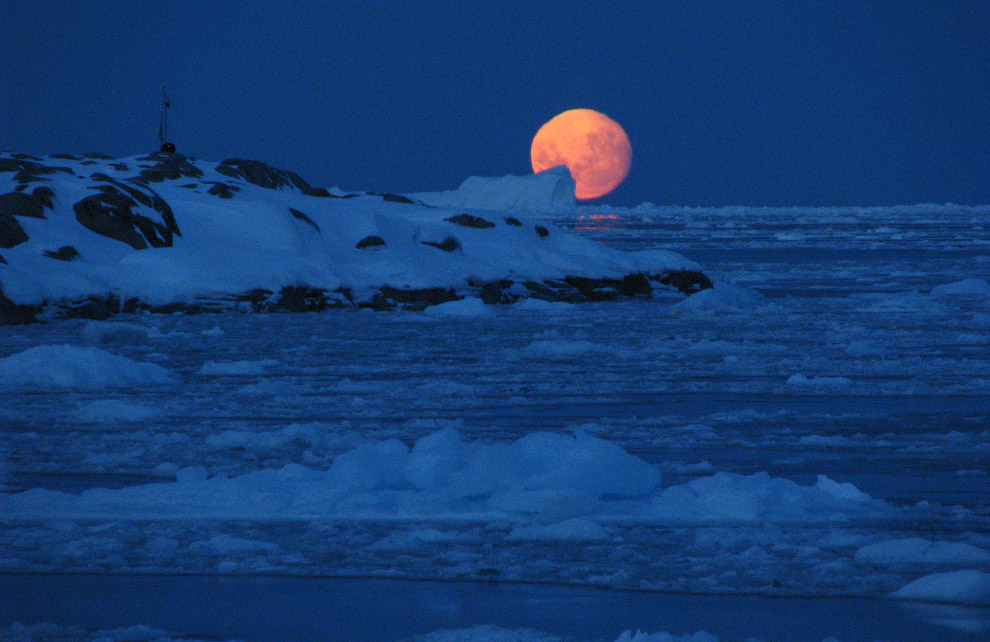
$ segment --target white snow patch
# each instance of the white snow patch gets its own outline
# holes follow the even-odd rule
[[[961,570],[953,572],[932,574],[919,578],[891,594],[893,597],[910,600],[954,603],[981,606],[990,606],[990,574],[976,570]]]
[[[174,383],[177,379],[175,374],[155,364],[139,362],[92,347],[80,347],[69,345],[45,345],[33,347],[0,360],[0,388],[77,389],[96,390],[117,387]]]

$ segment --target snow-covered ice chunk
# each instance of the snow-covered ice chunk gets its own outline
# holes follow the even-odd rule
[[[136,404],[116,399],[106,399],[91,402],[79,407],[76,412],[76,418],[82,422],[92,423],[113,422],[138,422],[161,417],[163,412],[158,408]]]
[[[553,540],[578,542],[583,541],[600,541],[606,539],[608,533],[602,526],[591,520],[580,518],[571,519],[543,526],[523,526],[515,527],[507,536],[511,540],[547,541]]]
[[[667,632],[662,632],[654,634],[650,634],[639,631],[634,632],[625,630],[615,642],[719,642],[716,637],[701,630],[693,635],[687,634],[680,636],[675,636]]]
[[[258,361],[246,360],[229,362],[215,362],[211,361],[204,364],[197,373],[201,375],[229,376],[252,375],[262,375],[266,372],[265,368],[269,366],[277,365],[277,362],[270,360],[262,360]]]
[[[125,322],[91,321],[85,324],[81,332],[81,336],[87,343],[96,344],[145,344],[152,338],[161,338],[163,333],[156,327]]]
[[[490,308],[480,299],[476,297],[468,297],[463,299],[430,306],[425,308],[424,313],[430,316],[437,317],[462,317],[466,318],[477,317],[485,317],[493,314]]]
[[[177,379],[175,374],[155,364],[140,362],[116,355],[94,347],[80,347],[69,345],[45,345],[31,348],[0,360],[0,388],[78,389],[97,390],[117,387],[174,383]]]
[[[860,491],[851,484],[841,484],[820,475],[815,486],[802,486],[790,480],[770,477],[765,471],[748,476],[720,471],[712,476],[695,479],[685,484],[669,487],[653,500],[647,511],[654,518],[671,523],[744,523],[755,524],[771,522],[783,523],[794,522],[808,523],[842,521],[855,517],[876,516],[892,510],[891,506]]]
[[[809,377],[801,373],[797,373],[789,377],[786,381],[786,385],[798,388],[834,389],[838,389],[850,387],[853,383],[849,378],[843,377]]]
[[[940,298],[957,297],[957,296],[983,298],[990,298],[990,283],[986,279],[978,278],[970,278],[934,287],[931,291],[932,296]]]
[[[519,300],[511,306],[513,310],[517,310],[538,312],[565,313],[575,308],[574,304],[563,302],[553,302],[532,298],[525,298]]]
[[[908,564],[977,564],[990,562],[990,552],[969,544],[940,541],[933,542],[922,538],[915,537],[883,541],[862,547],[855,553],[855,561],[877,565]]]
[[[672,311],[679,312],[710,312],[750,310],[764,305],[766,301],[764,296],[756,291],[730,283],[718,282],[711,288],[695,293],[672,306]]]
[[[534,174],[521,176],[509,175],[501,177],[469,177],[455,190],[432,193],[417,193],[413,197],[428,205],[446,208],[462,208],[514,212],[549,213],[570,210],[576,206],[574,181],[567,167],[559,166]]]
[[[932,574],[919,578],[891,594],[893,597],[911,600],[939,602],[984,606],[990,606],[990,574],[976,570],[961,570],[953,572]]]

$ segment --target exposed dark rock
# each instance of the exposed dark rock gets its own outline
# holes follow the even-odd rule
[[[5,296],[3,290],[2,285],[0,285],[0,325],[24,324],[36,322],[37,315],[42,311],[40,307],[16,304]]]
[[[275,168],[259,161],[231,158],[223,161],[216,167],[216,171],[228,176],[241,179],[264,188],[273,189],[278,189],[282,187],[291,187],[302,191],[312,189],[310,185],[297,174],[291,171]]]
[[[386,245],[385,241],[379,236],[371,235],[373,236],[368,236],[360,240],[355,246],[356,249],[367,249],[379,247],[385,247]]]
[[[63,153],[50,154],[49,158],[62,159],[72,160],[76,161],[81,160],[81,157],[75,155]]]
[[[31,194],[32,198],[41,203],[45,208],[52,209],[52,203],[55,196],[55,192],[51,188],[43,186],[34,189]]]
[[[165,180],[175,180],[182,177],[197,178],[202,176],[203,172],[189,161],[185,155],[177,153],[170,153],[158,152],[138,160],[154,161],[154,165],[145,168],[132,180],[140,182],[161,182]]]
[[[483,218],[466,214],[459,214],[445,219],[445,221],[464,227],[476,229],[486,229],[495,227],[494,223]]]
[[[320,233],[320,227],[310,218],[305,214],[293,208],[288,208],[292,216],[309,224],[315,228]]]
[[[15,159],[26,160],[41,161],[44,159],[29,154],[23,153],[15,153],[10,156]]]
[[[65,306],[61,306],[58,311],[58,317],[61,319],[74,319],[105,320],[118,312],[120,307],[118,299],[112,297],[108,299],[102,299],[91,297],[86,300]]]
[[[429,306],[461,299],[454,290],[442,288],[410,289],[399,289],[384,285],[380,290],[382,295],[387,299],[401,305],[407,309],[423,309]]]
[[[220,182],[206,181],[206,183],[211,185],[207,193],[226,199],[233,198],[235,192],[240,191],[239,187]]]
[[[672,286],[682,293],[689,295],[712,287],[712,283],[708,277],[699,271],[679,271],[669,273],[658,278],[659,282],[663,284]]]
[[[282,287],[278,298],[274,302],[274,309],[294,312],[313,311],[321,311],[330,306],[324,296],[326,289],[292,286]]]
[[[303,194],[308,196],[328,198],[334,198],[335,196],[329,192],[326,188],[319,187],[317,188],[313,188],[307,189],[302,191]]]
[[[95,165],[96,163],[95,161],[89,160],[85,160],[80,163],[80,164],[86,166]]]
[[[55,259],[65,261],[71,261],[79,256],[79,252],[72,246],[64,246],[55,251],[49,251],[47,250],[43,252],[44,256]]]
[[[0,264],[6,264],[8,263],[1,254],[0,256]]]
[[[534,228],[540,238],[545,238],[549,236],[549,231],[546,227],[542,226],[537,226]]]
[[[17,216],[36,218],[45,218],[44,211],[46,207],[51,209],[51,203],[54,192],[48,187],[39,187],[34,190],[31,195],[21,192],[12,192],[0,195],[0,215]]]
[[[123,163],[111,163],[110,166],[114,169],[118,171],[123,172],[129,171],[129,167]]]
[[[514,226],[522,226],[522,223],[517,219],[513,217],[506,217],[504,220],[506,224]]]
[[[619,284],[619,290],[621,294],[628,297],[641,296],[650,296],[652,291],[652,287],[647,277],[643,274],[632,274],[624,277]]]
[[[137,249],[146,249],[149,245],[153,247],[171,247],[174,235],[180,235],[171,208],[158,194],[143,184],[140,189],[97,173],[93,178],[110,184],[95,187],[100,193],[85,198],[73,205],[78,222],[92,231],[125,243]],[[162,219],[160,223],[133,211],[143,206],[158,213]]]
[[[583,297],[589,300],[596,301],[608,300],[616,298],[620,295],[621,280],[617,279],[602,279],[579,277],[568,277],[564,279],[567,284],[577,289]]]
[[[533,281],[525,281],[523,284],[531,294],[533,298],[537,298],[550,301],[556,301],[560,299],[559,291],[550,287],[544,283]]]
[[[518,300],[518,296],[507,292],[514,282],[507,280],[501,280],[494,282],[486,283],[482,285],[479,292],[479,296],[484,303],[489,304],[511,304]]]
[[[447,236],[442,242],[429,242],[423,241],[422,244],[438,248],[446,252],[452,252],[461,248],[461,246],[458,240],[451,236]]]
[[[25,155],[15,155],[11,158],[0,158],[0,172],[16,172],[13,180],[19,183],[27,183],[44,180],[43,176],[59,173],[75,174],[69,167],[55,167],[43,165],[31,160],[33,157]]]
[[[108,155],[103,153],[93,152],[81,154],[83,158],[99,160],[114,160],[114,157]]]
[[[416,204],[415,202],[407,197],[400,195],[388,193],[383,193],[369,192],[369,194],[381,197],[384,201],[389,202],[405,204]]]
[[[28,235],[14,217],[8,214],[0,214],[0,248],[11,248],[28,240]]]

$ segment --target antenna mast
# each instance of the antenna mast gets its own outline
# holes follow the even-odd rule
[[[174,153],[176,149],[174,143],[168,142],[167,131],[167,111],[170,105],[170,101],[166,92],[164,84],[161,91],[161,106],[159,132],[160,148],[161,152]]]

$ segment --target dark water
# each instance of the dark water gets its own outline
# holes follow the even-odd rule
[[[253,641],[394,641],[442,629],[458,629],[492,624],[506,628],[530,628],[582,640],[615,640],[624,630],[667,631],[677,635],[704,630],[724,641],[756,637],[775,642],[819,641],[831,636],[843,642],[938,640],[946,642],[984,640],[990,631],[990,609],[905,604],[884,600],[833,598],[786,599],[748,596],[711,596],[602,591],[588,588],[538,585],[264,577],[52,575],[0,575],[0,624],[49,622],[103,629],[142,624],[188,637]]]

